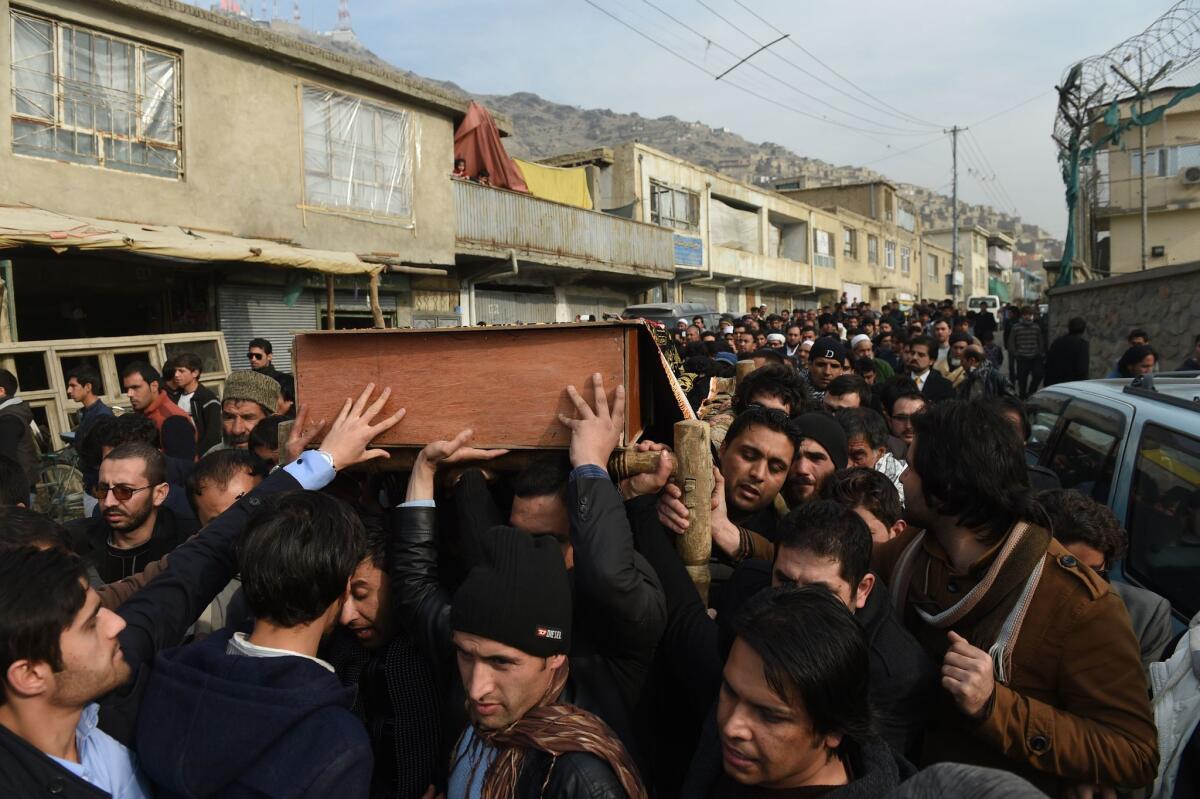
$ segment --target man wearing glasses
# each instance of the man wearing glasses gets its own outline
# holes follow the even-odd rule
[[[76,550],[94,564],[101,580],[110,583],[137,573],[173,550],[198,530],[195,520],[183,520],[163,504],[167,499],[166,464],[163,455],[153,446],[140,442],[130,442],[117,447],[101,462],[96,490],[100,516],[72,522],[69,526]]]
[[[294,400],[295,395],[294,384],[294,378],[291,374],[277,370],[273,365],[273,348],[271,342],[264,338],[259,337],[253,339],[249,342],[247,356],[250,368],[256,372],[269,376],[278,382],[283,396]]]

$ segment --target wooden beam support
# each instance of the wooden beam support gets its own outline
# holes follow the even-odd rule
[[[326,275],[326,282],[327,319],[326,330],[335,330],[335,278],[331,275]]]
[[[709,564],[712,549],[711,526],[711,498],[715,483],[712,471],[713,466],[708,423],[698,420],[682,420],[674,424],[674,453],[678,463],[676,481],[683,493],[682,501],[689,512],[689,527],[686,533],[678,539],[677,547],[686,569],[703,601],[707,603],[711,578]]]
[[[369,284],[369,297],[374,329],[385,329],[385,324],[379,297],[380,276],[377,272],[370,275]]]

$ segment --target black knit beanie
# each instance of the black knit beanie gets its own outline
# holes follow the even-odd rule
[[[797,417],[793,422],[794,427],[802,437],[814,440],[827,451],[836,469],[845,469],[848,461],[848,447],[846,434],[840,423],[832,415],[822,412],[809,412]]]
[[[572,612],[572,595],[560,543],[549,535],[534,536],[506,526],[498,526],[485,533],[480,540],[481,560],[469,573],[454,595],[451,611],[451,626],[454,631],[476,635],[514,648],[533,656],[544,657],[569,653]]]

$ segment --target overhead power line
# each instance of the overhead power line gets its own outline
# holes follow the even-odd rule
[[[977,127],[1025,106],[1050,94],[1054,93],[1054,89],[1049,89],[1003,110],[992,114],[972,123],[965,127],[972,128]]]
[[[868,98],[892,112],[905,118],[914,123],[941,129],[948,126],[916,117],[890,104],[869,92],[839,72],[831,66],[801,45],[793,38],[789,42],[807,56],[835,76]],[[735,3],[763,24],[777,33],[784,32],[740,0],[734,0]],[[848,93],[829,84],[798,66],[792,65],[814,78],[853,99],[857,99]],[[722,19],[725,19],[702,1],[696,0],[703,6]],[[726,20],[729,25],[734,25]]]
[[[848,117],[877,126],[875,132],[880,135],[927,136],[930,131],[915,131],[890,125],[840,108],[829,103],[825,99],[811,94],[800,87],[778,77],[755,64],[749,64],[750,68],[801,96],[822,104],[825,108]],[[738,54],[672,14],[650,0],[643,0],[643,3],[706,43],[737,59]],[[751,36],[750,41],[759,44]],[[771,55],[777,55],[772,50]]]
[[[878,135],[890,136],[903,135],[879,130],[866,129],[846,124],[822,115],[816,115],[809,112],[781,102],[735,81],[727,79],[722,82],[756,98],[797,114],[801,116],[857,132],[890,149],[892,145],[876,137]],[[586,3],[642,38],[692,67],[715,79],[717,74],[687,56],[660,42],[651,36],[592,0],[584,0]]]

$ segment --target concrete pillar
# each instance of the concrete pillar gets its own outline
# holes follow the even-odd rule
[[[462,308],[461,319],[462,326],[472,326],[475,324],[474,299],[474,286],[472,282],[463,279],[459,286],[459,300],[458,305]]]
[[[574,322],[574,316],[571,311],[566,295],[566,289],[562,286],[554,286],[555,306],[555,322]]]
[[[717,288],[717,299],[716,308],[720,313],[724,313],[728,310],[727,293],[727,289],[724,285]]]

